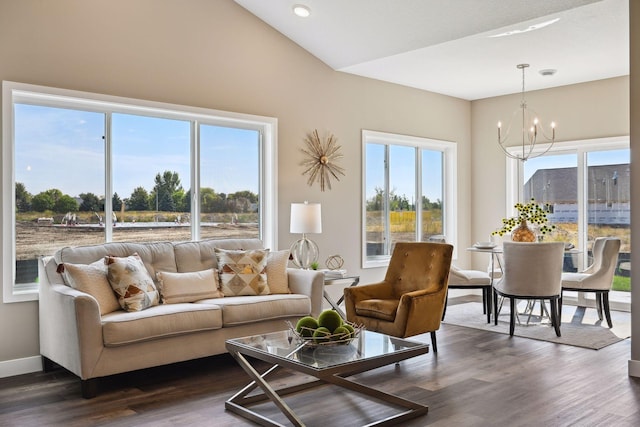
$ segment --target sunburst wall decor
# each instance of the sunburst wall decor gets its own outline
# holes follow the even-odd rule
[[[337,140],[333,134],[331,134],[323,140],[319,137],[317,129],[305,137],[307,148],[301,150],[307,158],[300,164],[306,167],[303,175],[310,175],[306,183],[311,187],[317,180],[320,184],[321,191],[325,191],[325,185],[331,190],[331,176],[339,181],[338,175],[345,175],[344,169],[335,163],[339,159],[344,156],[339,152],[341,147],[337,144]]]

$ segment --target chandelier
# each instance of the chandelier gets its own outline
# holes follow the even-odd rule
[[[523,161],[543,155],[549,151],[555,141],[555,122],[550,122],[551,133],[551,137],[547,136],[542,125],[541,125],[536,112],[528,107],[525,98],[525,69],[529,67],[529,64],[518,64],[517,68],[522,70],[522,96],[519,108],[515,110],[503,138],[502,131],[502,122],[498,121],[498,142],[500,147],[506,156],[515,159]],[[511,150],[507,150],[506,144],[512,126],[515,121],[517,115],[521,117],[521,147],[514,146],[510,146]],[[540,134],[545,142],[551,142],[543,151],[535,151],[535,149]]]

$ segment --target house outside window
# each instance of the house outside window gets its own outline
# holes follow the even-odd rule
[[[271,118],[114,97],[7,82],[3,82],[3,246],[2,250],[4,294],[4,302],[37,299],[38,258],[52,254],[61,247],[108,242],[182,241],[210,238],[261,238],[268,247],[276,247],[275,222],[275,140],[277,121]]]
[[[455,217],[456,171],[456,143],[418,137],[362,130],[363,150],[363,233],[362,250],[363,268],[387,266],[396,241],[426,241],[433,236],[444,236],[448,242],[456,243]]]

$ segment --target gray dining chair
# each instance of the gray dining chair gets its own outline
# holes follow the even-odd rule
[[[561,283],[564,249],[564,242],[527,243],[505,242],[503,246],[503,252],[504,260],[502,277],[494,285],[494,314],[495,324],[498,325],[498,312],[497,297],[501,296],[510,300],[510,335],[514,334],[516,319],[516,300],[540,300],[543,304],[545,299],[550,301],[550,314],[551,322],[557,336],[561,336],[560,325],[561,321],[560,310]]]
[[[582,272],[574,273],[567,272],[562,274],[562,291],[594,292],[596,299],[596,308],[598,312],[599,319],[603,321],[603,308],[609,328],[613,326],[611,318],[609,303],[609,292],[612,286],[618,259],[621,243],[620,239],[604,237],[600,237],[595,239],[592,250],[593,257],[593,261],[589,267]],[[560,300],[560,310],[562,305],[562,297]]]

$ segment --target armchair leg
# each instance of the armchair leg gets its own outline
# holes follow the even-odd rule
[[[609,298],[609,293],[610,292],[606,291],[601,294],[604,311],[609,328],[613,327],[610,311]]]
[[[432,346],[433,350],[433,353],[437,353],[437,348],[436,333],[435,331],[431,331],[430,333]]]
[[[445,297],[445,302],[443,310],[443,312],[441,320],[444,320],[446,312],[446,310],[448,302],[448,288]]]

